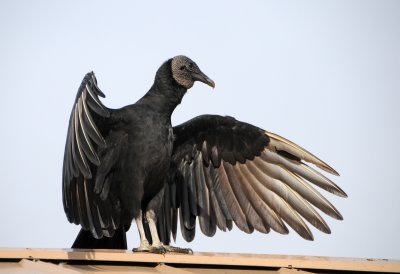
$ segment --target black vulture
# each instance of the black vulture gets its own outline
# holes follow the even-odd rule
[[[106,97],[98,86],[97,80],[93,72],[87,74],[80,85],[70,117],[63,164],[63,205],[69,222],[82,225],[72,248],[127,248],[125,234],[134,218],[140,234],[140,245],[137,251],[161,252],[172,251],[189,253],[189,249],[176,248],[169,245],[176,234],[178,223],[185,241],[192,241],[195,235],[197,218],[202,233],[213,237],[217,228],[223,231],[232,229],[233,223],[244,232],[251,233],[255,230],[267,234],[271,229],[284,235],[289,232],[287,225],[308,241],[314,238],[305,220],[322,232],[330,233],[330,228],[315,208],[340,221],[343,217],[336,208],[313,187],[310,183],[339,196],[346,197],[345,192],[328,178],[305,163],[310,163],[331,174],[338,175],[335,170],[312,154],[294,143],[278,135],[233,118],[214,115],[202,115],[175,127],[171,126],[171,115],[196,80],[214,87],[214,82],[203,73],[195,63],[187,57],[180,55],[165,61],[157,71],[153,85],[147,93],[134,104],[118,109],[106,108],[98,97]]]

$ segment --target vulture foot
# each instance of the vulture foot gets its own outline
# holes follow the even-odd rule
[[[140,247],[131,249],[134,252],[146,252],[158,254],[164,254],[168,251],[167,250],[164,246],[161,245],[157,246],[153,246],[148,243],[147,244],[145,243],[146,244],[141,244]]]
[[[190,254],[192,255],[193,253],[192,249],[188,248],[183,248],[171,246],[169,245],[165,245],[164,248],[165,248],[167,252],[179,253],[186,254]]]

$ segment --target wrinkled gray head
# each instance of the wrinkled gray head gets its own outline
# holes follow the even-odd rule
[[[200,81],[214,88],[216,84],[207,76],[200,70],[196,63],[187,57],[182,55],[180,55],[173,58],[171,63],[172,75],[176,82],[187,89],[190,89],[193,85],[195,81]]]

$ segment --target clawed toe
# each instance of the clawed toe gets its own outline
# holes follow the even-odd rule
[[[147,247],[143,247],[133,248],[132,251],[135,252],[145,252],[159,254],[163,254],[167,253],[167,249],[163,246],[145,246]]]
[[[145,252],[159,254],[164,254],[168,252],[174,253],[187,254],[193,254],[192,250],[188,248],[184,248],[176,247],[168,245],[162,245],[161,243],[157,245],[150,245],[147,241],[143,241],[139,247],[137,248],[133,248],[132,251],[135,252]]]
[[[193,253],[192,249],[188,248],[183,248],[171,246],[168,245],[163,247],[169,252],[185,254],[193,254]]]

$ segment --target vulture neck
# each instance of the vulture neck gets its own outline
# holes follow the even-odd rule
[[[181,86],[174,80],[172,76],[171,65],[171,60],[167,60],[158,70],[153,85],[140,101],[142,104],[146,104],[148,108],[152,109],[154,111],[167,116],[170,117],[175,109],[181,102],[183,97],[187,91],[187,89]]]

